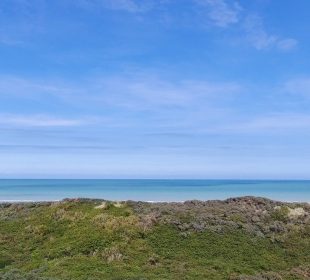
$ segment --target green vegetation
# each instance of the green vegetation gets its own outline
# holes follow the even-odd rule
[[[310,279],[310,244],[309,205],[282,204],[264,199],[248,198],[241,198],[224,201],[203,202],[193,201],[182,203],[149,203],[135,202],[117,203],[95,200],[67,200],[56,203],[40,203],[4,204],[0,205],[0,280],[25,280],[94,279],[232,279]],[[289,217],[290,209],[301,208],[305,211],[293,217]]]

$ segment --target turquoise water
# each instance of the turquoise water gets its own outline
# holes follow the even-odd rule
[[[250,195],[264,197],[285,201],[299,201],[310,202],[310,181],[278,181],[256,180],[109,180],[50,180],[46,179],[42,180],[8,180],[4,179],[0,181],[0,201],[28,201],[59,200],[65,198],[75,198],[80,197],[110,199],[113,200],[132,200],[155,201],[181,201],[193,199],[207,200],[210,199],[223,199],[231,197]]]

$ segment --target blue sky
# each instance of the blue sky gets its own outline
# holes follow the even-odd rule
[[[255,0],[249,1],[205,0],[1,0],[0,8],[0,177],[5,178],[257,178],[309,178],[310,154],[310,46],[309,19],[310,2],[306,0],[295,1]]]

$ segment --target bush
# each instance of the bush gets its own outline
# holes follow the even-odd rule
[[[49,278],[42,276],[39,275],[41,271],[39,270],[34,271],[27,273],[21,271],[17,269],[13,269],[9,271],[4,273],[0,273],[0,280],[57,280],[54,278]]]

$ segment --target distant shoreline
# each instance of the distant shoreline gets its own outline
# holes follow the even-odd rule
[[[154,200],[134,200],[130,199],[126,200],[117,200],[101,198],[89,198],[85,197],[67,198],[60,199],[54,200],[1,200],[0,198],[0,204],[4,204],[8,203],[17,204],[22,203],[20,204],[27,203],[53,203],[67,201],[97,201],[122,202],[126,202],[133,201],[131,202],[156,203],[185,203],[190,201],[209,202],[216,201],[220,201],[222,202],[237,199],[235,200],[251,198],[252,199],[261,199],[282,203],[289,203],[306,204],[310,204],[310,201],[279,200],[266,197],[254,196],[238,196],[236,197],[231,197],[223,199],[213,199],[205,200],[195,199],[191,199],[179,201],[162,200],[158,201]]]

